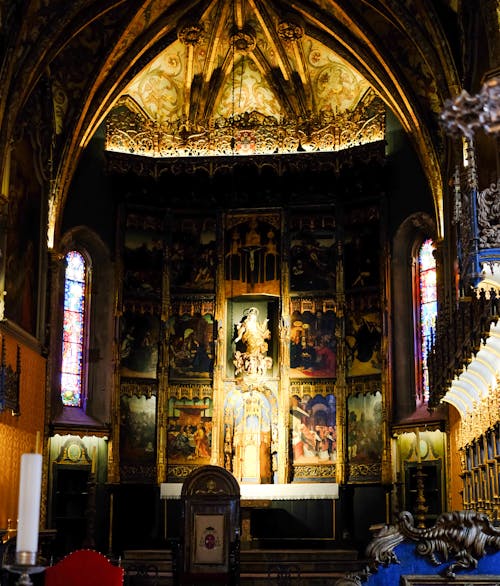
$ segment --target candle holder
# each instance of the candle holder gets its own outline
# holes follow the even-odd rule
[[[415,515],[417,522],[417,528],[421,529],[425,529],[426,525],[425,521],[428,508],[426,505],[425,493],[424,492],[425,488],[424,481],[427,475],[423,471],[421,462],[418,462],[415,476],[417,484],[417,493],[416,502]]]
[[[45,566],[37,565],[37,552],[18,551],[16,554],[15,563],[6,565],[3,567],[9,572],[21,575],[16,583],[16,586],[34,586],[30,576],[31,574],[40,573],[45,570]]]

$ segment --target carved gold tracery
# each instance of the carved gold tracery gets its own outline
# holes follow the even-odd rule
[[[385,109],[382,102],[369,93],[365,100],[355,110],[336,113],[327,111],[304,118],[283,118],[279,120],[272,116],[267,116],[256,111],[211,119],[203,125],[194,126],[183,120],[157,122],[144,116],[125,107],[115,109],[107,119],[106,150],[152,157],[266,154],[335,151],[382,140],[385,132]]]

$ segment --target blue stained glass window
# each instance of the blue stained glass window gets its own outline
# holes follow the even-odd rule
[[[82,397],[83,371],[84,336],[86,282],[86,265],[83,257],[78,251],[69,251],[66,256],[66,264],[64,294],[63,332],[62,341],[61,386],[61,396],[63,405],[68,406],[81,407]]]
[[[435,245],[431,239],[426,239],[419,248],[418,259],[419,308],[420,328],[420,353],[421,375],[421,395],[420,399],[427,402],[429,395],[429,383],[427,359],[433,331],[435,330],[437,311],[436,263],[434,256]]]

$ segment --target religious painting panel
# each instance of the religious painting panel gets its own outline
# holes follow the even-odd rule
[[[172,306],[172,314],[168,321],[169,359],[169,372],[171,380],[186,379],[207,379],[211,377],[213,372],[215,350],[214,345],[214,302],[212,298],[203,300],[193,300],[173,301]]]
[[[278,418],[277,393],[265,384],[250,386],[229,385],[225,391],[224,416],[224,466],[241,482],[269,484],[275,482],[278,468]]]
[[[216,217],[172,217],[171,239],[169,249],[170,286],[172,291],[180,293],[199,292],[213,292],[215,288],[216,269],[217,265],[216,234]]]
[[[14,148],[13,155],[13,176],[11,180],[12,192],[9,196],[6,233],[5,288],[5,317],[14,322],[30,334],[35,335],[38,288],[38,258],[40,226],[40,188],[34,174],[25,174],[23,169],[32,167],[22,163],[14,164],[16,153]]]
[[[147,308],[135,306],[125,310],[120,320],[120,374],[125,377],[148,378],[157,378],[158,351],[160,324],[160,317],[152,311],[146,311]]]
[[[343,212],[344,224],[344,267],[345,291],[356,291],[373,289],[381,286],[379,250],[381,250],[380,203],[374,203],[363,207],[345,208]]]
[[[279,213],[270,212],[265,214],[229,214],[225,217],[224,250],[224,264],[226,297],[233,297],[245,294],[260,293],[279,295],[280,291],[281,237],[281,217]]]
[[[213,401],[211,396],[203,396],[191,398],[171,396],[168,402],[168,421],[167,454],[169,467],[173,465],[179,466],[183,465],[194,466],[210,464],[212,441],[212,429]]]
[[[336,249],[337,245],[335,216],[331,213],[317,214],[302,214],[290,217],[290,291],[336,291],[336,266],[337,260]]]
[[[336,399],[334,394],[305,394],[301,395],[293,393],[290,401],[291,461],[293,468],[293,478],[308,479],[308,480],[323,479],[329,476],[335,478],[335,464],[337,460],[337,434],[336,411]]]
[[[333,298],[324,299],[316,298],[315,299],[294,297],[291,301],[290,321],[291,325],[290,332],[290,378],[334,378],[336,374],[337,357],[336,352],[337,347],[336,328],[337,323],[336,316],[336,304]]]
[[[349,481],[369,481],[379,479],[381,470],[381,462],[383,445],[382,440],[383,417],[382,412],[382,396],[380,391],[369,393],[357,393],[349,395],[347,403],[347,458],[349,465]]]
[[[163,219],[137,211],[129,210],[125,218],[125,225],[123,237],[123,295],[125,299],[130,299],[150,301],[161,301],[162,277],[162,271],[164,259],[164,223]]]
[[[278,334],[278,299],[247,296],[229,301],[227,311],[227,329],[229,336],[227,347],[227,376],[239,378],[247,376],[273,376],[277,373]]]
[[[149,481],[155,479],[156,445],[156,406],[157,402],[156,395],[157,391],[156,386],[146,383],[136,383],[126,382],[121,384],[120,407],[120,472],[122,480]]]
[[[347,376],[363,376],[380,374],[382,369],[382,320],[380,302],[378,291],[370,292],[366,291],[364,294],[348,295],[346,299],[345,324],[345,343],[347,359]]]

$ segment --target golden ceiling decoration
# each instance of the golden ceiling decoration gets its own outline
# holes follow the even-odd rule
[[[182,120],[171,122],[157,123],[127,108],[115,109],[108,118],[106,148],[111,151],[154,157],[184,156],[243,155],[335,151],[384,139],[385,111],[382,102],[375,98],[368,102],[360,104],[354,112],[346,111],[336,115],[327,113],[306,119],[278,120],[272,116],[266,116],[256,111],[239,114],[228,118],[222,117],[209,121],[207,127],[198,126],[194,128]]]
[[[288,153],[304,151],[332,151],[383,139],[385,128],[384,106],[361,75],[333,51],[307,34],[298,18],[282,18],[270,13],[259,3],[212,3],[201,19],[179,23],[175,40],[159,54],[128,84],[108,116],[106,123],[106,146],[108,150],[153,157]]]

